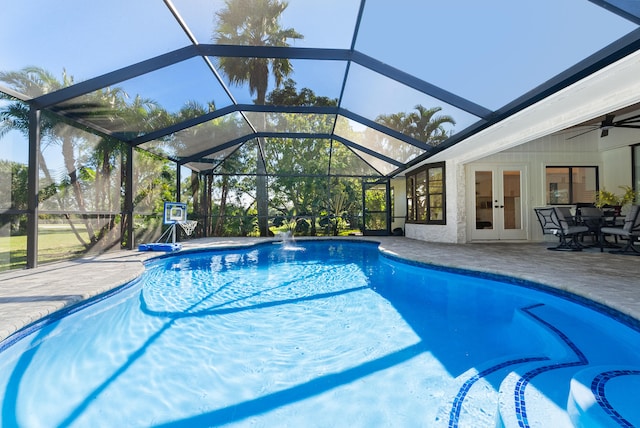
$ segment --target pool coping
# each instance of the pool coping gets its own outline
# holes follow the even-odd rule
[[[545,243],[510,243],[454,244],[432,243],[400,237],[346,237],[342,238],[301,238],[297,239],[334,239],[377,243],[382,254],[389,258],[439,269],[537,288],[577,301],[613,317],[640,331],[640,258],[604,253],[560,253],[547,251]],[[45,265],[31,270],[0,272],[0,343],[26,328],[34,326],[61,311],[65,313],[93,299],[105,296],[138,278],[144,271],[146,261],[167,255],[157,252],[118,251],[81,259]],[[244,248],[281,240],[277,238],[204,238],[183,243],[184,250],[199,251],[210,249]]]

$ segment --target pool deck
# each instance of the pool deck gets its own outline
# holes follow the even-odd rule
[[[381,250],[392,255],[425,263],[504,275],[539,283],[570,292],[601,303],[640,321],[640,257],[602,253],[594,249],[581,252],[559,252],[546,250],[552,243],[481,243],[459,244],[432,243],[400,237],[360,237],[351,239],[379,242]],[[110,290],[134,279],[144,272],[144,261],[163,254],[158,252],[116,251],[93,257],[43,265],[35,269],[0,272],[0,342],[21,329],[59,310]],[[204,238],[183,243],[183,249],[250,245],[275,239],[247,238]]]

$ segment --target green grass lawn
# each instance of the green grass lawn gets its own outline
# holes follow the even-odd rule
[[[38,263],[44,263],[77,257],[83,253],[84,248],[70,229],[63,225],[41,225],[39,229],[38,240]],[[27,238],[25,234],[20,236],[0,237],[0,271],[9,269],[22,268],[26,266],[26,256]],[[76,226],[80,234],[86,239],[86,230],[80,226]]]

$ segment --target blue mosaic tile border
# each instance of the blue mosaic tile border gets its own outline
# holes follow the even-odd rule
[[[467,380],[460,389],[455,398],[450,413],[448,426],[451,428],[457,428],[464,399],[473,385],[481,379],[496,371],[509,366],[538,361],[548,361],[549,357],[529,357],[527,358],[523,358],[506,361],[497,365],[493,366],[478,373]]]
[[[605,386],[608,381],[616,377],[633,375],[640,376],[640,370],[613,370],[611,371],[603,372],[594,378],[591,385],[591,390],[595,397],[597,402],[604,411],[618,424],[623,427],[628,427],[632,428],[633,424],[628,421],[614,409],[606,397],[605,390]]]
[[[529,428],[529,424],[526,407],[525,398],[525,389],[533,378],[543,373],[554,370],[563,368],[587,365],[589,362],[584,354],[562,331],[533,313],[531,310],[537,307],[544,306],[543,304],[537,304],[521,309],[533,318],[550,329],[573,351],[577,358],[577,361],[558,363],[540,367],[530,371],[521,376],[517,383],[514,391],[515,411],[518,424],[521,428]]]

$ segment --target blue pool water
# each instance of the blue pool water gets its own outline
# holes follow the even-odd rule
[[[245,249],[186,252],[152,260],[142,278],[107,298],[99,299],[54,321],[23,332],[20,338],[0,345],[0,393],[3,427],[100,426],[262,426],[266,427],[391,426],[492,426],[512,420],[528,423],[536,417],[552,418],[553,426],[569,426],[580,410],[567,403],[574,374],[587,367],[640,367],[640,333],[606,316],[567,299],[509,283],[421,267],[380,255],[375,244],[342,241],[306,241],[293,247],[274,242]],[[624,398],[601,392],[595,394],[615,409],[628,411]],[[595,375],[612,385],[620,379],[619,371],[595,370]],[[625,422],[638,416],[619,414]],[[514,386],[504,392],[511,378]]]

